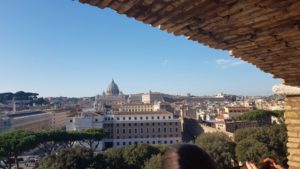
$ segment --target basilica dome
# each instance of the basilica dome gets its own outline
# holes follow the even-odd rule
[[[118,86],[114,81],[113,79],[112,81],[107,88],[106,93],[106,95],[119,95],[120,93]]]

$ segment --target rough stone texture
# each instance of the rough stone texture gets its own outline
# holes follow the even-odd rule
[[[265,72],[271,73],[277,78],[281,78],[285,80],[285,84],[293,86],[300,86],[300,0],[200,0],[80,0],[80,2],[103,8],[109,7],[119,13],[166,31],[175,35],[181,35],[185,36],[189,39],[203,44],[213,48],[227,50],[231,51],[232,56],[236,57],[253,64]]]
[[[285,115],[285,122],[287,126],[288,134],[288,144],[287,144],[289,155],[288,157],[289,161],[288,163],[291,169],[293,169],[300,168],[300,94],[298,95],[288,95],[286,98],[286,103],[285,110],[286,108]]]
[[[300,88],[298,87],[290,86],[281,84],[279,85],[272,86],[274,87],[272,88],[274,93],[278,94],[291,95],[300,95]]]

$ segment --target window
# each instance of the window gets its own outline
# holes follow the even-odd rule
[[[144,118],[141,116],[140,119],[141,120]]]
[[[169,119],[171,119],[171,116],[169,116]]]
[[[137,129],[135,129],[134,132],[137,133]]]
[[[131,129],[128,129],[128,133],[131,133]]]
[[[149,133],[149,128],[148,129],[147,127],[146,132]]]
[[[123,130],[123,134],[127,133],[126,132],[124,128]]]
[[[154,133],[155,132],[155,128],[152,128],[152,132]]]
[[[143,126],[143,123],[140,123],[140,126]]]
[[[134,120],[137,120],[137,117],[134,117]]]
[[[131,120],[131,117],[128,117],[129,120]]]
[[[167,141],[164,141],[164,144],[167,144]]]
[[[168,123],[171,125],[172,125],[172,122]]]
[[[123,143],[124,147],[126,144],[124,141]]]
[[[170,140],[170,144],[173,144],[173,142],[174,141]]]
[[[176,132],[178,132],[178,128],[176,126],[175,131]]]
[[[131,142],[129,142],[129,145],[131,145]]]
[[[129,123],[128,126],[131,126],[131,123]]]
[[[167,129],[165,127],[164,130],[165,134],[167,131]]]
[[[157,115],[157,119],[160,119],[159,115],[158,117]]]
[[[119,142],[117,142],[117,146],[119,146]]]
[[[98,122],[98,119],[95,119],[96,122]]]
[[[117,136],[117,139],[119,139],[119,136]]]
[[[155,144],[155,141],[152,141],[152,144]]]
[[[151,118],[152,119],[154,119],[153,115]]]
[[[148,116],[146,116],[146,120],[148,120]]]
[[[158,132],[160,132],[160,128],[158,128]]]
[[[117,116],[117,120],[120,120],[119,116],[118,118]]]
[[[117,128],[116,133],[119,134],[119,129],[118,130]]]
[[[163,116],[163,119],[165,119],[165,116]]]
[[[123,117],[123,120],[125,120],[125,117]]]
[[[140,133],[143,133],[143,128],[141,128],[140,131]]]
[[[154,124],[156,123],[152,123],[152,126],[156,125]]]
[[[119,124],[116,124],[117,127],[119,127]]]
[[[137,123],[134,123],[134,126],[137,126]]]
[[[123,127],[125,127],[125,124],[123,124]]]
[[[71,123],[74,121],[70,120]]]
[[[172,128],[170,128],[169,131],[172,132]]]

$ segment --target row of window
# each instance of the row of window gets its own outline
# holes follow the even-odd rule
[[[174,135],[171,134],[167,136],[168,135],[165,135],[161,136],[163,135],[148,135],[144,136],[142,135],[137,136],[139,135],[124,137],[126,136],[122,136],[120,137],[121,136],[116,136],[116,139],[122,139],[120,138],[124,139],[129,138],[129,139],[134,138],[161,138],[174,137],[172,136],[176,137],[180,137],[179,136],[178,134]],[[109,134],[108,138],[112,138],[111,134],[110,136]]]
[[[133,145],[142,144],[168,144],[179,143],[179,140],[174,141],[172,140],[167,141],[167,140],[162,141],[158,140],[160,141],[138,141],[130,142],[132,141],[126,142],[117,142],[116,141],[115,146],[122,146],[131,145],[135,144]]]
[[[130,117],[121,117],[123,118],[118,117],[114,118],[115,117],[105,117],[105,121],[119,120],[123,119],[121,120],[145,120],[143,119],[147,120],[152,119],[150,120],[154,120],[158,119],[156,120],[163,119],[171,119],[172,117],[173,116],[169,116],[165,117],[167,116],[161,116],[163,117],[159,116],[154,117],[156,116],[147,116],[145,117],[141,116],[138,118],[139,117],[134,117],[128,116]]]
[[[122,127],[129,126],[145,126],[143,125],[147,126],[151,126],[150,125],[154,126],[158,126],[162,125],[166,126],[167,124],[172,125],[174,124],[176,127],[178,124],[178,122],[173,122],[175,123],[171,122],[168,123],[166,122],[162,123],[127,123],[127,126],[126,123],[120,124],[104,124],[104,127],[113,127],[115,125],[117,127],[124,126]]]
[[[167,132],[167,128],[151,128],[153,129],[146,128],[145,131],[146,133],[150,133],[151,130],[153,132],[151,133],[160,132],[158,133],[162,132],[166,133]],[[136,128],[134,129],[127,129],[128,130],[128,134],[131,134],[133,131],[136,135],[138,133],[138,129]],[[139,131],[139,133],[143,134],[144,132],[144,128],[140,128]],[[121,130],[122,132],[122,134],[127,134],[126,131],[126,129],[123,129]],[[116,129],[116,134],[120,134],[120,130],[121,129]],[[173,132],[173,128],[169,128],[169,132]],[[175,131],[176,132],[178,132],[178,128],[176,126]],[[109,130],[107,131],[111,131],[113,130]],[[158,130],[155,130],[156,129]]]

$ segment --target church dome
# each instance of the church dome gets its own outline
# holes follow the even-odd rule
[[[120,92],[118,86],[114,81],[113,79],[112,81],[109,85],[106,91],[106,94],[109,95],[119,95]]]

